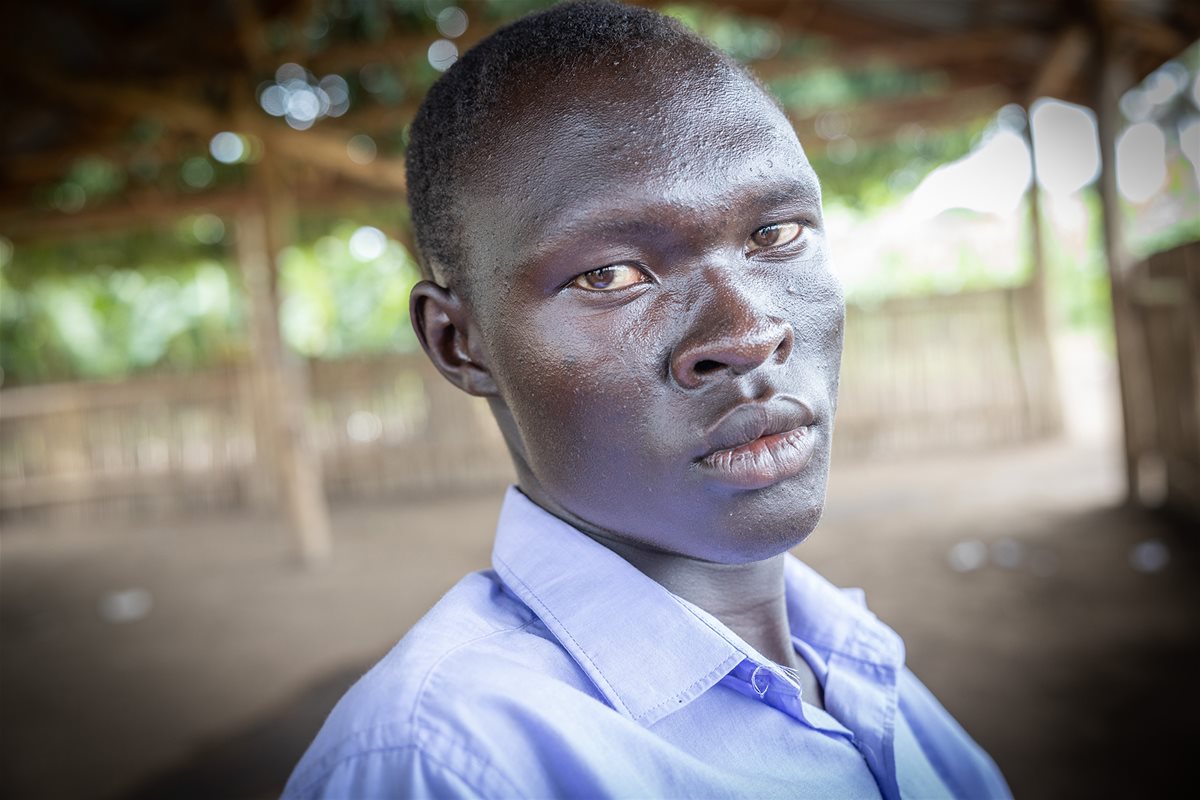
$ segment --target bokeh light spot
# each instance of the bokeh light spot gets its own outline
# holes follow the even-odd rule
[[[281,117],[286,113],[288,96],[287,91],[280,84],[271,84],[263,89],[260,93],[259,98],[260,105],[265,112],[276,117]]]
[[[222,131],[213,136],[209,145],[209,150],[214,159],[225,164],[234,164],[244,160],[247,150],[246,144],[238,134],[227,131]]]
[[[848,136],[843,136],[830,141],[826,148],[826,154],[830,161],[836,164],[842,165],[850,163],[854,158],[858,151],[856,140]]]
[[[349,242],[349,249],[352,256],[357,260],[364,262],[374,260],[382,255],[387,245],[387,236],[377,228],[369,226],[364,226],[357,229],[351,236]]]
[[[963,573],[978,570],[986,564],[988,556],[987,546],[983,542],[976,540],[967,540],[955,544],[950,550],[947,557],[949,565],[954,571]]]
[[[346,112],[349,108],[350,93],[348,83],[340,75],[332,74],[326,76],[319,82],[318,87],[325,95],[328,100],[327,115],[336,117],[340,116]]]
[[[87,196],[83,187],[76,183],[68,181],[61,184],[55,189],[52,202],[55,208],[66,213],[74,213],[80,211],[86,203]]]
[[[1167,182],[1166,141],[1162,128],[1151,122],[1141,122],[1131,126],[1118,137],[1116,145],[1116,168],[1118,188],[1127,199],[1135,203],[1145,202],[1155,195]]]
[[[358,164],[365,165],[374,161],[377,155],[377,145],[371,137],[365,134],[359,134],[352,137],[347,144],[347,154],[352,161]]]
[[[347,420],[346,427],[348,437],[355,442],[368,443],[380,438],[383,431],[383,424],[378,415],[369,411],[358,410],[350,414]]]
[[[305,69],[297,64],[288,62],[282,65],[277,69],[275,75],[277,83],[284,84],[291,80],[306,81],[307,77],[307,73]]]
[[[1021,543],[1010,537],[1004,537],[992,543],[990,550],[991,559],[994,564],[1005,569],[1014,569],[1020,565],[1024,559],[1024,548]]]
[[[436,26],[440,33],[447,38],[454,38],[462,35],[468,27],[468,16],[464,10],[456,6],[450,6],[440,11],[436,17]]]
[[[199,189],[206,188],[213,182],[215,175],[212,165],[205,157],[192,157],[183,162],[181,169],[181,178],[188,187]]]
[[[1166,568],[1170,560],[1170,553],[1166,546],[1160,539],[1150,539],[1135,546],[1130,552],[1129,558],[1131,567],[1139,572],[1150,574],[1159,572]]]
[[[1037,178],[1040,185],[1052,194],[1071,195],[1096,180],[1100,166],[1099,142],[1095,116],[1090,109],[1056,100],[1040,99],[1033,105],[1030,117],[1033,128],[1033,139],[1037,165]]]
[[[108,622],[117,624],[135,622],[147,616],[153,608],[153,597],[149,591],[139,588],[133,588],[109,592],[103,595],[99,603],[98,610],[100,617]]]
[[[203,244],[210,245],[218,244],[224,239],[225,227],[221,218],[213,214],[201,214],[196,217],[192,224],[192,232],[197,241]]]
[[[439,71],[444,71],[454,64],[458,57],[458,50],[454,43],[446,39],[438,39],[430,45],[427,55],[430,64]]]

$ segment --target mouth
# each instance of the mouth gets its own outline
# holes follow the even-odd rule
[[[814,426],[816,421],[811,410],[802,403],[786,397],[763,404],[745,404],[734,408],[721,419],[708,435],[709,450],[695,462],[703,473],[731,487],[744,490],[761,489],[799,475],[807,468],[815,451],[817,436]]]

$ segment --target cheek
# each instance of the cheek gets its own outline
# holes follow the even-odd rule
[[[581,469],[584,461],[595,461],[583,455],[628,448],[635,435],[641,441],[652,426],[643,418],[648,404],[641,402],[652,389],[654,373],[652,347],[640,326],[628,324],[618,312],[565,314],[552,307],[534,311],[519,322],[504,325],[495,340],[497,376],[503,398],[517,421],[530,460],[560,469]]]
[[[832,273],[822,259],[820,263],[814,265],[793,315],[796,327],[797,339],[814,364],[835,381],[839,370],[843,342],[845,314],[844,293],[840,282]]]

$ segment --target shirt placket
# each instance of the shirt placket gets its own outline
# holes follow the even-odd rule
[[[726,683],[741,693],[757,699],[816,731],[851,742],[855,739],[853,733],[832,716],[813,705],[804,703],[800,687],[778,671],[774,665],[763,664],[747,658],[735,667],[727,677]]]
[[[895,763],[895,730],[898,701],[896,689],[897,674],[894,667],[834,652],[830,657],[825,692],[826,708],[853,733],[853,743],[865,759],[884,797],[897,800],[900,796]]]

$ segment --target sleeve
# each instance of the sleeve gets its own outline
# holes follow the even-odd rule
[[[900,675],[901,710],[929,760],[956,797],[1010,799],[1012,794],[996,763],[968,734],[912,672],[905,668]]]
[[[406,747],[359,754],[343,760],[317,780],[304,786],[297,786],[290,781],[283,794],[283,800],[372,800],[376,798],[405,798],[472,799],[498,795],[511,796],[511,792],[489,791],[488,787],[470,782],[447,764],[414,747]]]

